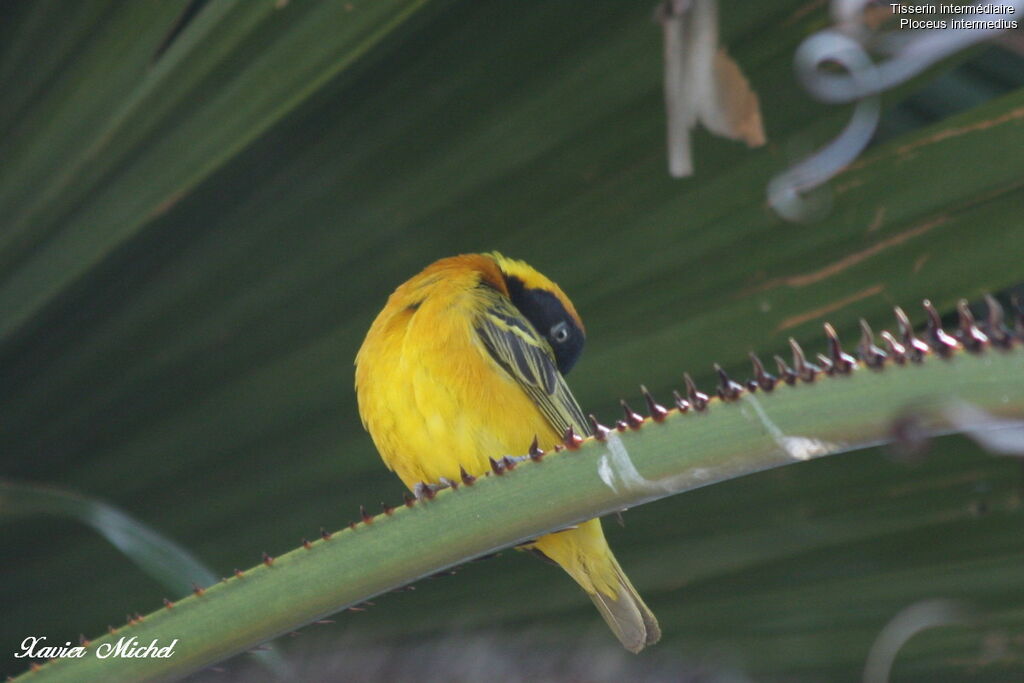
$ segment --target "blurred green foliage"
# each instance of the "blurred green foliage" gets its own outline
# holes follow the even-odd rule
[[[568,291],[588,326],[588,349],[569,380],[585,409],[611,421],[618,397],[635,398],[640,381],[662,396],[686,370],[706,382],[712,360],[740,373],[746,351],[779,352],[790,334],[815,349],[825,316],[849,337],[859,316],[888,327],[890,306],[930,297],[940,308],[1024,281],[1023,99],[1020,56],[997,46],[945,66],[889,98],[879,144],[832,183],[832,212],[816,224],[784,224],[766,206],[763,187],[772,176],[840,129],[848,112],[813,103],[792,78],[792,52],[804,37],[828,24],[827,8],[803,1],[723,4],[721,36],[761,97],[769,144],[758,151],[698,133],[695,178],[672,182],[665,173],[659,32],[647,6],[613,1],[534,3],[375,0],[207,3],[157,57],[188,2],[27,2],[0,1],[0,439],[4,477],[59,484],[111,502],[185,545],[224,575],[354,518],[358,505],[399,500],[401,485],[382,466],[357,420],[350,365],[363,333],[393,287],[436,257],[493,248],[529,261]],[[878,632],[902,607],[932,596],[965,599],[993,615],[976,629],[940,630],[914,638],[896,665],[902,680],[951,672],[1001,680],[1024,671],[1020,463],[993,459],[961,439],[947,439],[914,464],[873,451],[785,468],[645,506],[607,528],[622,563],[663,623],[663,650],[685,657],[720,657],[759,677],[855,679]],[[165,591],[99,538],[70,523],[41,519],[3,523],[2,644],[10,654],[27,634],[75,640],[159,605]],[[602,626],[587,600],[557,571],[513,552],[391,597],[328,628],[380,641],[469,628],[541,629],[554,649]]]

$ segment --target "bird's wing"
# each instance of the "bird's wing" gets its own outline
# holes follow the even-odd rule
[[[578,435],[590,435],[590,429],[579,405],[556,366],[553,354],[548,344],[510,301],[498,291],[485,293],[487,301],[474,321],[474,330],[491,356],[523,389],[558,433],[563,435],[571,424]]]

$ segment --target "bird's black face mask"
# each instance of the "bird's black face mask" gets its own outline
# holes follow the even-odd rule
[[[578,359],[582,352],[585,340],[585,334],[555,295],[548,291],[524,287],[522,280],[513,276],[506,276],[506,280],[512,302],[534,327],[538,333],[546,339],[554,352],[557,366],[562,375],[567,375]]]

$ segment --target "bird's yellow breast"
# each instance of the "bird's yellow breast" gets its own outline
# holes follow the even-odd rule
[[[473,321],[486,303],[483,287],[502,287],[495,263],[485,256],[463,256],[441,261],[397,289],[373,324],[356,358],[356,387],[361,417],[385,462],[411,488],[420,482],[434,483],[443,477],[457,479],[461,466],[474,475],[488,470],[488,457],[525,454],[535,435],[546,448],[556,442],[558,435],[516,381],[494,362],[473,329]]]

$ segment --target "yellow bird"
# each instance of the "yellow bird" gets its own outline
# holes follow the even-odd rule
[[[542,448],[549,449],[559,442],[570,424],[578,434],[590,434],[589,425],[563,377],[577,361],[584,344],[584,327],[570,300],[555,283],[523,262],[494,253],[456,256],[439,260],[397,288],[372,325],[356,358],[356,390],[361,417],[384,461],[412,491],[420,484],[460,478],[460,467],[477,476],[489,470],[489,457],[525,454],[536,435]],[[623,572],[607,544],[598,518],[537,539],[527,546],[560,565],[588,594],[616,636],[629,651],[638,652],[661,637],[657,621]]]

